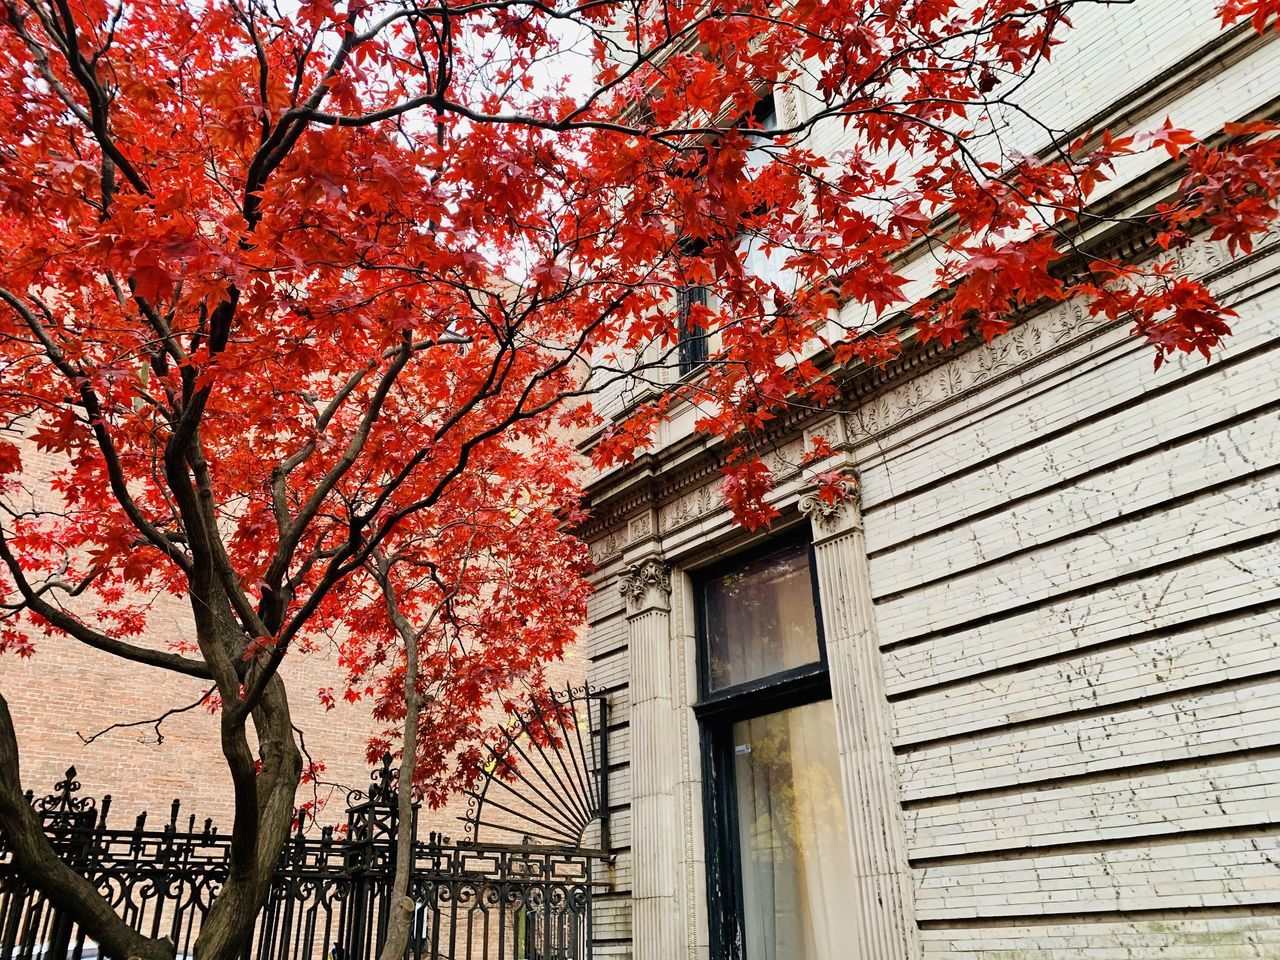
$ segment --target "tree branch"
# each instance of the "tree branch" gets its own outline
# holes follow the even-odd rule
[[[0,528],[0,555],[24,601],[26,607],[56,628],[82,643],[124,659],[203,679],[212,679],[212,674],[205,662],[174,654],[141,647],[113,638],[91,627],[45,600],[29,582],[19,562],[10,549],[6,535]]]
[[[143,726],[150,726],[154,728],[155,740],[139,739],[139,743],[159,745],[165,741],[161,728],[164,721],[173,716],[190,711],[206,703],[217,687],[210,687],[195,701],[187,705],[166,710],[160,716],[136,721],[115,723],[87,737],[77,731],[76,734],[83,744],[88,745],[116,729],[128,729]]]

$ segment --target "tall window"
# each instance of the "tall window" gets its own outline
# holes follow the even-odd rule
[[[790,251],[778,247],[767,251],[763,237],[749,230],[738,239],[738,252],[747,273],[772,282],[788,292],[792,292],[794,288],[794,272],[783,265]],[[773,138],[757,134],[750,136],[755,145],[747,152],[745,165],[749,178],[754,181],[762,170],[775,159]],[[777,131],[780,126],[775,99],[772,95],[761,100],[753,114],[761,132]]]
[[[705,363],[708,357],[708,333],[692,320],[692,310],[694,306],[707,307],[707,289],[702,286],[686,286],[677,290],[677,304],[679,328],[679,376],[686,376]]]
[[[713,956],[743,960],[841,960],[853,940],[852,879],[831,701],[810,544],[792,537],[706,571],[697,581],[701,698],[696,706],[704,731],[710,913]]]
[[[685,377],[706,363],[712,349],[718,345],[718,334],[707,331],[691,321],[694,306],[713,307],[713,298],[707,287],[692,284],[676,289],[676,305],[678,320],[678,346],[679,376]],[[748,273],[780,284],[790,276],[782,265],[788,253],[780,248],[765,252],[766,245],[760,237],[749,231],[739,236],[736,241],[737,251]],[[749,137],[753,144],[747,151],[744,159],[747,178],[753,180],[762,169],[773,160],[773,139],[758,133],[750,133]],[[754,124],[752,129],[764,132],[777,130],[779,125],[774,96],[770,94],[759,101],[752,115]],[[700,244],[686,240],[684,253],[692,254],[700,250]]]

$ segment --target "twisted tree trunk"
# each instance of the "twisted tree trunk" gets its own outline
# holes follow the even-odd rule
[[[87,935],[98,942],[109,956],[123,960],[173,960],[175,949],[173,943],[167,939],[145,937],[126,924],[88,880],[74,872],[55,852],[44,832],[39,818],[28,803],[21,785],[17,740],[6,699],[0,694],[0,824],[15,861],[28,883],[43,892],[54,905],[74,918]]]

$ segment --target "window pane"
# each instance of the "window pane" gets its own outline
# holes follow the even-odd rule
[[[769,149],[773,144],[773,138],[747,133],[754,145],[746,152],[745,163],[748,174],[753,174],[773,159],[773,152]],[[779,125],[775,106],[771,97],[769,102],[758,117],[761,131],[774,131],[778,129]]]
[[[746,960],[842,960],[848,956],[855,932],[852,920],[853,887],[847,827],[843,807],[831,701],[821,701],[733,725],[734,760],[743,900],[742,922]]]
[[[798,288],[795,268],[786,266],[786,261],[792,253],[786,246],[775,246],[768,250],[764,239],[756,233],[748,232],[739,238],[736,249],[745,272],[775,285],[785,293],[794,293]]]
[[[816,615],[809,568],[809,551],[805,545],[796,545],[749,563],[706,583],[704,595],[704,623],[711,690],[725,688],[820,660]]]

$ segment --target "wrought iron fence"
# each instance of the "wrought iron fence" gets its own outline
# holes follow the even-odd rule
[[[418,905],[406,957],[410,960],[591,960],[592,865],[598,852],[577,846],[485,842],[479,839],[480,811],[473,803],[466,840],[455,843],[437,833],[416,844],[410,894]],[[366,791],[350,793],[345,827],[309,834],[301,825],[285,848],[243,960],[373,960],[378,956],[390,909],[398,827],[392,762],[387,756]],[[108,824],[112,798],[84,797],[73,767],[47,798],[29,796],[58,855],[104,894],[120,916],[141,933],[173,940],[179,960],[190,957],[201,925],[227,874],[230,837],[192,815],[183,818],[178,800],[173,801],[166,824],[151,826],[145,812],[128,828]],[[0,960],[97,960],[98,948],[73,921],[24,880],[0,834]],[[588,806],[588,819],[608,818],[598,790]],[[583,720],[594,719],[592,704],[600,698],[582,696]],[[577,710],[577,699],[565,698],[561,709]],[[494,762],[491,777],[502,773],[502,763]]]

